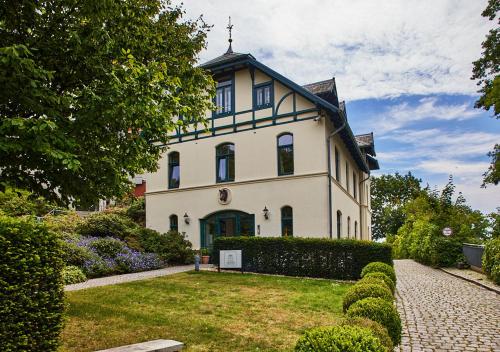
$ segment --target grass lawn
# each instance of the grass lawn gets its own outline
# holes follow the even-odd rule
[[[191,272],[153,279],[78,291],[67,292],[68,311],[66,325],[63,334],[63,351],[90,351],[162,338],[178,340],[187,345],[186,351],[262,351],[291,350],[300,334],[307,328],[334,323],[342,314],[342,296],[349,285],[331,281],[233,273]]]

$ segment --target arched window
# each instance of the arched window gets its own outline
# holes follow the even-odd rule
[[[357,238],[357,230],[358,224],[356,220],[354,223],[354,234],[356,240]]]
[[[170,226],[170,230],[173,231],[178,231],[178,219],[177,215],[173,214],[169,216]]]
[[[177,152],[172,152],[168,155],[169,175],[169,188],[171,189],[175,188],[179,188],[180,182],[180,166],[179,153]]]
[[[292,207],[288,206],[285,206],[281,208],[281,220],[282,236],[288,236],[292,237],[293,235],[293,211]]]
[[[289,133],[285,133],[278,136],[277,141],[278,165],[278,175],[290,175],[294,173],[294,160],[293,139],[293,135]]]
[[[339,239],[341,238],[342,224],[342,214],[340,210],[338,211],[337,212],[337,238]]]
[[[234,157],[235,148],[234,144],[230,143],[226,143],[220,145],[216,147],[216,179],[217,183],[224,182],[234,181],[235,177],[235,155]]]
[[[350,232],[351,220],[349,216],[348,215],[347,222],[347,237],[350,238],[350,234],[351,230]]]

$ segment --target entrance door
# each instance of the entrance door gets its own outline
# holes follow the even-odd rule
[[[200,219],[201,231],[201,248],[210,248],[213,244],[214,239],[221,236],[225,237],[240,236],[254,236],[254,215],[238,211],[222,211],[210,215],[204,219]]]

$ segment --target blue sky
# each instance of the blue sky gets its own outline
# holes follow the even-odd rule
[[[303,84],[335,77],[340,98],[346,101],[349,121],[355,134],[374,132],[377,153],[381,168],[378,173],[411,172],[433,187],[442,188],[451,173],[457,186],[472,206],[485,212],[490,212],[500,205],[500,185],[481,189],[482,175],[488,166],[487,153],[496,142],[500,144],[500,121],[492,119],[490,113],[473,108],[477,87],[470,79],[473,61],[481,55],[481,43],[493,24],[479,15],[486,6],[487,0],[386,0],[382,2],[369,0],[191,0],[184,3],[187,18],[196,19],[202,14],[205,21],[213,26],[207,38],[207,48],[200,55],[201,62],[222,54],[227,48],[227,18],[231,15],[233,24],[233,49],[238,52],[251,53],[260,61],[298,83]]]

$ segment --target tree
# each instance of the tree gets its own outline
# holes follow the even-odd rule
[[[373,178],[371,182],[372,208],[372,239],[382,239],[389,235],[395,235],[405,221],[404,207],[406,203],[416,198],[421,192],[420,180],[415,177],[410,172],[404,176],[397,173],[393,175],[384,175]]]
[[[195,67],[198,53],[204,48],[208,27],[201,18],[195,21],[183,20],[183,8],[171,6],[169,1],[153,0],[50,0],[40,1],[30,0],[16,1],[0,0],[0,139],[0,152],[1,188],[21,188],[62,204],[72,203],[86,205],[100,199],[123,195],[130,189],[130,177],[138,173],[156,171],[158,160],[166,148],[168,132],[178,128],[186,129],[186,123],[205,124],[205,111],[212,108],[211,96],[215,92],[212,78],[199,67]],[[175,116],[185,116],[177,122]]]
[[[500,119],[500,35],[499,28],[496,27],[490,30],[482,46],[483,50],[481,58],[473,63],[473,74],[471,79],[478,80],[477,84],[482,87],[478,91],[481,95],[474,106],[477,108],[482,108],[488,111],[492,108],[495,117]],[[484,175],[483,188],[488,184],[493,184],[497,185],[500,181],[500,145],[496,144],[494,148],[488,155],[492,158],[492,162],[488,170]],[[500,0],[489,0],[488,5],[481,15],[500,25],[500,19],[496,22],[496,17],[500,9]]]

